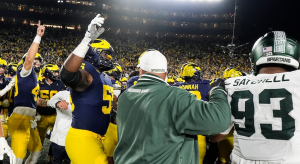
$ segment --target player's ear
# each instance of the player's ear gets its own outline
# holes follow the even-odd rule
[[[140,69],[139,70],[139,79],[142,75],[143,74],[146,72],[144,70]]]

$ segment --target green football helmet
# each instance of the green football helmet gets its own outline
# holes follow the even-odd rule
[[[281,64],[291,66],[298,70],[299,65],[300,49],[299,42],[289,37],[287,37],[284,31],[274,31],[266,34],[258,39],[255,43],[250,54],[251,63],[254,70],[254,72],[255,76],[258,72],[257,66],[264,64]]]

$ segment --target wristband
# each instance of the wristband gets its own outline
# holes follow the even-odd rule
[[[79,57],[84,58],[89,48],[89,46],[91,39],[85,37],[81,42],[75,49],[72,53],[75,55]]]
[[[55,103],[55,107],[58,108],[60,108],[56,105],[61,101],[59,101]]]
[[[36,35],[33,42],[40,44],[41,40],[41,36],[37,35]]]
[[[47,106],[51,107],[50,102],[50,100],[47,100]]]
[[[6,119],[4,115],[0,115],[1,119],[2,124],[3,123],[6,122]]]

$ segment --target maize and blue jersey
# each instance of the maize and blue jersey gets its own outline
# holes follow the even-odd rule
[[[39,90],[39,86],[37,82],[37,76],[33,68],[32,69],[31,73],[26,77],[21,77],[20,73],[23,67],[23,64],[19,65],[17,71],[15,78],[15,83],[14,102],[14,106],[16,107],[20,106],[33,108],[36,109],[37,105],[37,97]]]
[[[55,80],[52,84],[49,84],[47,83],[45,78],[41,81],[39,81],[40,92],[39,93],[39,97],[46,100],[50,100],[54,95],[60,91],[65,90],[66,86],[59,80]],[[37,112],[42,115],[52,115],[56,113],[56,109],[51,107],[37,107]]]
[[[121,93],[122,93],[126,90],[127,84],[128,83],[123,84],[122,82],[121,87]]]
[[[139,76],[131,76],[133,77],[129,78],[129,80],[128,80],[126,89],[127,89],[136,84],[139,78]]]
[[[193,94],[196,95],[197,99],[201,99],[205,101],[208,101],[208,93],[210,89],[210,85],[208,80],[205,80],[201,81],[195,81],[188,83],[177,83],[172,86],[175,86],[188,91]]]
[[[77,92],[72,90],[70,91],[71,95],[72,113],[73,117],[71,126],[77,129],[88,130],[98,134],[103,135],[106,133],[110,120],[110,115],[112,103],[113,95],[113,89],[112,85],[111,80],[107,74],[101,73],[89,63],[85,61],[83,61],[81,68],[86,71],[90,73],[93,78],[93,80],[89,87],[85,91],[81,92]]]

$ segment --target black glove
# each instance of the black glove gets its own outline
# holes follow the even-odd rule
[[[223,88],[224,90],[225,88],[225,80],[223,79],[217,78],[219,79],[216,79],[212,84],[211,83],[210,90],[215,87],[219,87],[218,86]]]

